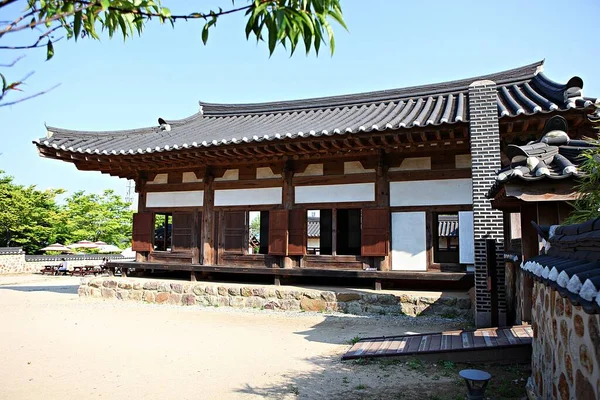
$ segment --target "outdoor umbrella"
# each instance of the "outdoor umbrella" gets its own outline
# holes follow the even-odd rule
[[[54,243],[54,244],[48,246],[41,249],[39,250],[44,251],[48,251],[67,252],[71,252],[71,249],[66,246],[63,245],[58,243]]]
[[[120,253],[121,251],[122,250],[118,247],[114,245],[103,244],[105,245],[99,245],[99,253]]]
[[[96,245],[101,247],[102,246],[106,246],[107,244],[107,243],[102,241],[98,241],[93,243],[96,244]]]
[[[98,248],[98,245],[90,241],[84,240],[75,243],[68,246],[70,249],[83,248]]]

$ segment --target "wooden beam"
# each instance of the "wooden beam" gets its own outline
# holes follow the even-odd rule
[[[202,265],[213,265],[216,260],[214,229],[214,191],[213,187],[214,181],[214,176],[210,168],[207,168],[203,181],[204,185],[203,200],[202,225]]]

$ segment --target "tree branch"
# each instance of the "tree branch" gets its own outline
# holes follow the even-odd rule
[[[37,40],[32,45],[18,46],[0,46],[0,50],[7,50],[26,49],[30,49],[40,47],[45,47],[47,43],[41,44],[40,43],[43,39],[47,37],[53,32],[61,28],[63,26],[55,26],[55,27],[51,29],[39,36]],[[52,40],[53,44],[59,41],[64,37],[59,37],[58,39],[54,40]]]
[[[47,93],[53,90],[59,86],[60,86],[60,83],[59,83],[50,88],[32,95],[23,98],[10,102],[4,103],[0,103],[0,107],[10,106],[39,96]]]

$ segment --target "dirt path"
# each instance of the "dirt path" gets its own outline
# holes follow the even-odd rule
[[[76,293],[79,278],[59,277],[12,276],[0,278],[1,353],[0,374],[0,398],[13,399],[123,399],[247,399],[270,398],[280,399],[365,398],[401,398],[409,384],[414,389],[427,384],[429,378],[410,365],[389,363],[366,366],[355,363],[340,363],[339,358],[348,347],[348,341],[355,337],[430,331],[453,328],[458,324],[439,319],[377,316],[369,318],[305,313],[286,313],[218,308],[174,307],[79,299]],[[455,378],[442,375],[436,379],[438,385],[449,385],[458,393],[465,393],[455,385]]]

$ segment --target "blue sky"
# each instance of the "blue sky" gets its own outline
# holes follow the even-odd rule
[[[55,45],[56,56],[45,63],[45,49],[29,51],[15,67],[2,71],[13,78],[35,71],[27,86],[27,94],[61,83],[58,88],[42,96],[11,107],[0,108],[0,167],[21,184],[36,184],[40,189],[61,187],[71,192],[79,190],[98,192],[109,187],[124,195],[127,182],[100,173],[79,171],[71,164],[39,157],[32,140],[45,135],[44,124],[78,130],[114,130],[156,125],[158,117],[173,119],[186,117],[198,111],[198,101],[232,103],[284,100],[412,86],[480,75],[512,68],[545,59],[545,74],[554,80],[563,83],[576,74],[584,79],[584,95],[600,97],[599,48],[596,42],[600,11],[600,3],[596,1],[430,1],[413,2],[385,0],[347,0],[342,3],[349,33],[336,25],[336,51],[332,58],[326,49],[319,57],[299,53],[291,57],[281,48],[270,58],[266,46],[245,39],[243,14],[222,18],[211,33],[208,45],[204,47],[200,39],[201,25],[193,22],[178,23],[174,29],[152,22],[143,35],[125,43],[117,37],[100,41],[61,41]],[[162,0],[173,12],[189,10],[189,2]],[[20,53],[0,51],[1,64],[9,61]],[[231,1],[222,1],[223,8],[229,8]],[[214,1],[194,4],[220,4]]]

